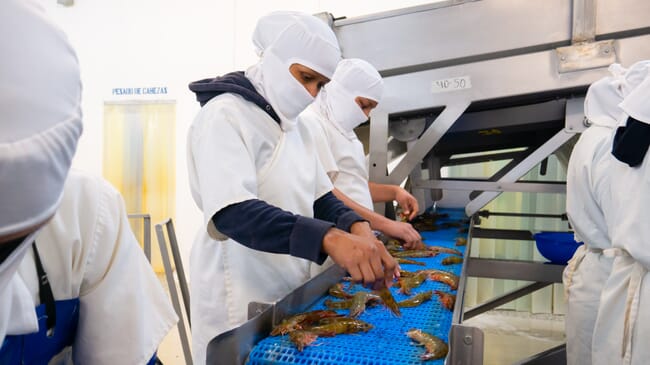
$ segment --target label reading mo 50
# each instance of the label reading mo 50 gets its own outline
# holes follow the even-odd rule
[[[454,91],[458,90],[469,89],[472,87],[471,82],[471,78],[468,76],[457,77],[437,80],[433,81],[432,86],[432,93],[437,93]]]

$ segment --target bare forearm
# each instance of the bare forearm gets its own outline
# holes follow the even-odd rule
[[[353,225],[351,233],[363,236],[368,236],[370,231],[367,227],[368,223],[372,229],[377,230],[391,237],[397,238],[403,241],[411,247],[420,247],[422,244],[419,233],[409,224],[395,221],[387,218],[368,209],[355,202],[337,189],[333,189],[333,194],[346,205],[368,222],[358,222]],[[417,246],[418,242],[420,246]]]
[[[373,202],[377,203],[378,202],[390,202],[395,200],[396,195],[398,186],[394,185],[382,184],[370,182],[368,184],[371,196]]]
[[[394,185],[380,184],[369,182],[369,188],[373,202],[389,202],[396,201],[401,207],[408,220],[413,219],[417,214],[419,210],[419,206],[417,201],[414,196],[398,185]]]
[[[364,219],[368,221],[371,228],[377,230],[382,231],[386,224],[388,220],[387,218],[361,205],[350,198],[343,193],[339,190],[335,188],[332,193],[347,206],[353,210]]]

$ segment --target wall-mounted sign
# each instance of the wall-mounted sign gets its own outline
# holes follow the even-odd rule
[[[112,88],[112,95],[119,96],[147,95],[167,95],[167,86],[163,87],[144,87],[122,88]]]

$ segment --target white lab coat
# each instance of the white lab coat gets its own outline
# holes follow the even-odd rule
[[[611,162],[608,173],[611,177],[611,194],[616,198],[608,206],[608,228],[614,249],[606,250],[605,254],[615,257],[610,275],[603,287],[599,309],[594,331],[592,356],[594,364],[647,364],[650,358],[650,347],[647,342],[650,337],[650,316],[647,311],[650,300],[650,282],[647,272],[650,267],[650,223],[646,217],[650,204],[650,157],[646,155],[642,165],[637,168],[632,168],[608,155]]]
[[[611,270],[612,259],[604,256],[601,251],[611,247],[604,214],[601,204],[605,202],[610,191],[610,173],[607,166],[611,160],[607,157],[611,151],[610,138],[613,124],[605,126],[593,125],[584,132],[574,147],[567,171],[567,211],[570,222],[575,231],[575,239],[585,244],[578,249],[564,271],[563,279],[567,296],[567,311],[565,319],[567,346],[567,365],[591,364],[591,354],[592,336],[602,288]]]
[[[22,279],[17,273],[24,257],[29,250],[36,232],[34,232],[24,239],[22,243],[8,256],[4,262],[0,264],[0,346],[4,341],[6,334],[14,334],[19,335],[31,333],[38,331],[38,320],[34,308],[35,306],[29,290]]]
[[[329,179],[318,163],[315,152],[307,147],[312,143],[302,139],[299,127],[285,131],[259,107],[234,94],[223,94],[214,98],[204,106],[191,126],[188,137],[188,164],[192,193],[195,201],[204,213],[204,221],[195,239],[190,257],[191,285],[191,306],[194,364],[205,364],[207,345],[212,338],[246,322],[249,301],[272,302],[280,299],[325,268],[303,259],[284,254],[275,254],[252,250],[218,232],[211,220],[213,215],[226,206],[251,199],[259,199],[293,213],[313,218],[313,202],[332,189]]]
[[[72,358],[76,364],[146,364],[153,355],[163,338],[176,323],[177,318],[167,296],[140,248],[129,226],[123,201],[118,192],[102,179],[71,170],[66,181],[62,202],[52,220],[35,237],[44,269],[48,276],[55,300],[80,298],[80,309],[78,327],[72,350]],[[34,307],[39,304],[38,283],[33,250],[29,249],[17,273],[30,293],[32,304],[29,314],[35,316]],[[69,363],[70,348],[54,359],[54,364]]]
[[[335,127],[332,122],[328,120],[315,110],[316,105],[312,105],[300,115],[300,122],[310,133],[317,149],[320,162],[324,167],[335,187],[354,201],[369,209],[374,210],[368,183],[369,178],[367,162],[362,144],[354,132],[344,133]]]

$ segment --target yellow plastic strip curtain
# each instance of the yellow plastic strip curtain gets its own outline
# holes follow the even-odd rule
[[[175,101],[154,102],[150,101],[104,103],[103,175],[122,195],[125,201],[127,212],[149,214],[153,225],[170,217],[174,218],[175,210],[175,181],[176,177],[175,164],[176,155],[175,150],[176,129],[175,131],[176,109]],[[160,253],[155,242],[155,234],[151,231],[152,243],[152,263],[156,271],[162,272]],[[141,221],[130,220],[133,230],[140,243],[143,244],[143,226]]]

